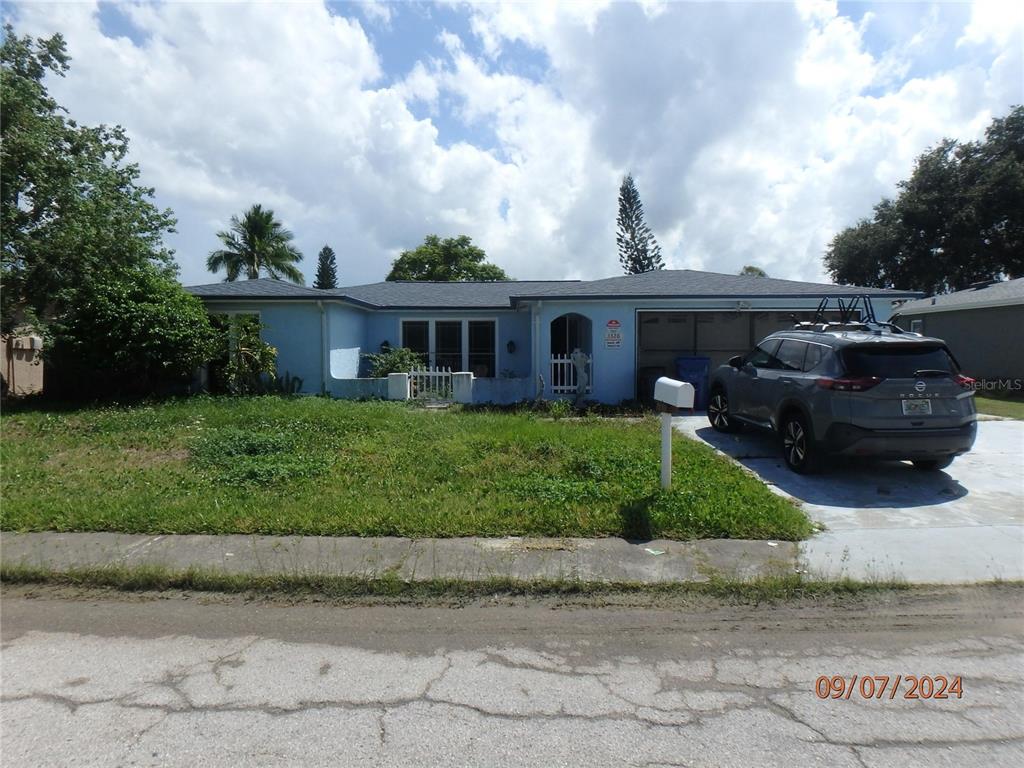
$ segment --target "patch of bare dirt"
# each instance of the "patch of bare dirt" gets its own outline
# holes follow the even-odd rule
[[[115,461],[123,467],[140,468],[183,463],[190,454],[185,448],[173,449],[156,449],[133,447],[125,448],[118,451],[114,449],[100,449],[82,446],[56,452],[45,460],[44,467],[53,468],[87,466],[95,464],[97,457],[102,456],[106,460]]]

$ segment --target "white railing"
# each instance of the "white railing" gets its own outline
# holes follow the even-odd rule
[[[453,396],[452,371],[448,368],[442,368],[431,367],[423,370],[414,370],[409,373],[411,397],[418,399],[443,400],[451,400]]]
[[[549,389],[554,394],[576,394],[578,384],[576,367],[569,355],[552,355],[550,361],[550,380]],[[589,362],[586,366],[588,378],[586,394],[592,393],[592,369]]]

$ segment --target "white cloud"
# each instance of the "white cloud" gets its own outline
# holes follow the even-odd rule
[[[1024,5],[1018,0],[977,0],[972,4],[970,21],[964,30],[957,45],[989,43],[1001,48],[1013,43],[1019,48],[1022,43],[1021,37],[1024,26]]]
[[[111,39],[102,33],[96,5],[23,5],[16,8],[20,33],[64,32],[74,61],[68,78],[51,82],[54,95],[81,121],[125,124],[146,179],[181,220],[173,239],[186,283],[207,280],[202,262],[229,217],[256,201],[272,206],[297,235],[311,275],[317,249],[327,241],[339,252],[341,277],[346,283],[381,279],[392,257],[430,232],[471,234],[496,262],[518,277],[600,277],[618,272],[613,232],[618,181],[632,170],[670,265],[734,272],[745,263],[759,263],[775,276],[821,279],[820,255],[833,233],[863,215],[910,170],[914,157],[942,136],[976,138],[992,116],[1023,100],[1019,13],[978,6],[950,37],[947,18],[934,13],[890,19],[882,6],[855,23],[837,14],[835,3],[765,4],[604,3],[478,5],[468,8],[470,38],[437,27],[428,37],[442,41],[442,53],[424,51],[407,71],[393,72],[357,20],[335,16],[320,4],[142,4],[120,7],[138,33]],[[362,17],[388,33],[401,6],[361,5]],[[535,53],[542,72],[525,76],[517,65],[524,47]],[[866,35],[883,26],[895,41],[884,50],[870,49]],[[920,72],[924,59],[944,62]]]

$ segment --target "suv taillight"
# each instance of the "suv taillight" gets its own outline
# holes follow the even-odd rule
[[[977,381],[973,378],[959,374],[954,377],[955,383],[966,389],[972,389]]]
[[[870,376],[872,377],[840,378],[823,377],[816,379],[817,386],[826,389],[838,391],[864,391],[870,389],[880,383],[883,379],[879,377]]]

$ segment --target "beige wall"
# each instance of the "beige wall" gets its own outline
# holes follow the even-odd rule
[[[0,339],[0,360],[2,360],[2,375],[8,386],[8,395],[26,395],[42,391],[44,367],[39,355],[39,351],[31,349],[28,336],[5,336]],[[20,340],[21,346],[17,346]]]
[[[900,315],[896,322],[900,327],[944,340],[960,363],[965,374],[977,378],[993,379],[1000,378],[1024,378],[1024,305]],[[912,320],[921,320],[922,328],[912,328]]]

